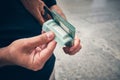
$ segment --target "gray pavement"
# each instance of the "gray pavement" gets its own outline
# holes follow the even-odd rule
[[[55,76],[56,80],[120,80],[120,34],[120,0],[57,0],[59,5],[62,9],[66,15],[69,22],[71,22],[76,28],[76,33],[81,40],[82,48],[80,52],[73,56],[71,56],[64,54],[64,53],[61,46],[59,44],[57,47],[55,51],[56,59],[55,72]]]

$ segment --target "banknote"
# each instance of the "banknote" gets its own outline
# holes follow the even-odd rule
[[[50,16],[53,18],[47,21],[43,24],[43,29],[42,27],[43,31],[49,32],[47,31],[53,31],[55,34],[55,39],[59,44],[68,46],[72,46],[73,44],[74,39],[75,35],[75,27],[66,20],[63,18],[55,11],[46,10],[50,15]]]

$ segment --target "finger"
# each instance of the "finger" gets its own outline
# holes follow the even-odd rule
[[[42,44],[44,45],[40,45],[39,48],[43,49],[42,50],[46,48],[47,46],[47,44]]]
[[[37,52],[41,52],[42,48],[40,47],[36,47],[35,51]]]
[[[43,12],[44,14],[44,11],[39,9],[38,7],[36,14],[36,17],[39,22],[40,22],[41,26],[45,21],[42,15]]]
[[[74,42],[74,46],[70,48],[70,53],[68,54],[72,55],[76,54],[82,47],[80,43],[80,39],[76,36]]]
[[[44,12],[45,14],[44,7],[45,5],[43,1],[39,0],[39,8],[38,8],[40,16],[41,17],[40,20],[39,20],[42,25],[45,21],[44,16],[43,18]]]
[[[69,50],[71,49],[68,47],[63,47],[64,52],[67,54],[71,53],[70,52]]]
[[[80,46],[78,47],[77,48],[77,49],[71,52],[69,52],[69,55],[74,55],[78,52],[79,52],[82,47]]]
[[[81,49],[80,40],[80,39],[76,37],[74,41],[74,44],[72,48],[71,46],[69,53],[70,51],[70,55],[73,55]]]
[[[55,35],[54,34],[53,32],[47,32],[45,33],[44,33],[38,36],[30,38],[27,38],[25,42],[29,45],[27,46],[31,46],[36,47],[40,45],[46,44],[52,40],[53,40]]]
[[[69,47],[64,47],[63,49],[66,54],[73,55],[80,51],[81,47],[82,49],[81,45],[79,46],[75,49],[72,51],[71,52]]]
[[[42,44],[44,45],[41,45],[37,47],[36,47],[35,51],[36,49],[36,52],[42,52],[40,51],[46,48],[47,44]]]
[[[36,15],[35,16],[40,23],[42,25],[45,21],[43,17],[42,16],[43,12],[44,14],[44,9],[43,8],[44,4],[43,1],[39,0],[39,5],[37,6],[40,6],[36,8],[36,11],[32,12]]]
[[[46,48],[40,52],[40,60],[44,63],[48,60],[53,53],[54,50],[56,46],[56,42],[54,40],[49,43],[48,44]]]
[[[75,38],[74,43],[75,44],[71,47],[70,48],[70,52],[72,52],[76,49],[78,49],[76,48],[80,46],[80,39],[79,38]]]
[[[76,37],[74,41],[74,45],[71,47],[65,47],[62,49],[66,52],[65,53],[72,55],[79,51],[81,49],[80,40],[80,39]]]

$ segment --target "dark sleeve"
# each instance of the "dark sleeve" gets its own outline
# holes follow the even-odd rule
[[[53,6],[53,5],[57,4],[56,0],[44,0],[45,4],[49,7]]]

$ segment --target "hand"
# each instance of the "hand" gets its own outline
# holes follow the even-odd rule
[[[21,1],[27,10],[39,21],[41,25],[45,22],[43,17],[42,16],[44,13],[44,7],[45,5],[43,1],[41,0],[21,0]]]
[[[7,47],[6,48],[8,52],[7,53],[4,57],[3,59],[6,61],[10,62],[10,63],[24,67],[35,71],[41,69],[42,69],[42,68],[46,62],[50,57],[52,55],[53,51],[54,50],[56,46],[56,42],[53,40],[55,35],[54,36],[53,32],[49,32],[45,33],[41,35],[34,37],[21,39],[17,40],[12,43]],[[45,45],[47,46],[44,46]]]
[[[74,45],[71,47],[63,47],[64,52],[70,55],[74,55],[75,54],[81,49],[80,40],[77,36],[74,41]],[[65,19],[66,19],[66,18],[60,7],[57,5],[55,5],[53,6],[49,9],[54,10]]]
[[[75,37],[74,41],[74,45],[71,47],[63,47],[63,49],[66,54],[73,55],[75,54],[82,48],[80,44],[80,39],[77,37]]]

